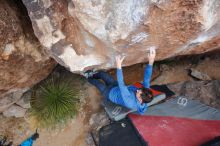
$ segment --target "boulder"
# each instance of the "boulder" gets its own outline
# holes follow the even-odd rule
[[[14,92],[8,94],[3,97],[5,98],[1,98],[0,101],[0,113],[4,111],[14,104],[14,103],[18,102],[21,98],[23,94],[27,89],[22,89],[24,90],[18,90]]]
[[[176,83],[170,84],[167,86],[178,95],[190,97],[193,99],[199,100],[201,102],[207,105],[220,109],[220,81],[218,80],[212,80],[208,81],[188,81]]]
[[[25,89],[29,88],[43,79],[49,74],[56,64],[56,62],[47,55],[44,48],[35,36],[32,29],[31,22],[28,16],[26,9],[21,1],[14,1],[8,0],[10,1],[2,1],[0,4],[0,16],[1,20],[0,21],[0,99],[7,98],[4,100],[8,100],[8,96],[12,93],[17,91],[21,92]]]
[[[31,108],[30,99],[31,101],[31,94],[32,94],[30,90],[28,92],[24,93],[21,99],[17,102],[15,103],[21,107],[26,109]]]
[[[129,0],[93,0],[89,1],[85,0],[22,0],[27,8],[35,34],[42,44],[56,61],[73,72],[81,72],[93,68],[99,69],[104,68],[106,69],[115,67],[114,60],[114,56],[118,54],[123,54],[127,56],[124,63],[125,66],[147,61],[147,57],[146,52],[149,47],[154,46],[157,48],[157,60],[161,60],[179,55],[198,54],[219,49],[220,45],[220,0],[192,0],[188,1],[184,0],[137,0],[133,1]]]
[[[211,80],[211,78],[205,73],[203,73],[195,69],[191,68],[190,71],[190,75],[195,78],[201,80]]]
[[[27,110],[28,109],[25,109],[21,107],[16,105],[12,105],[12,106],[3,112],[3,115],[6,117],[14,117],[19,118],[24,117]]]

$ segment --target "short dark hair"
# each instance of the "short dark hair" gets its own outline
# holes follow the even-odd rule
[[[141,88],[140,90],[142,91],[141,96],[143,102],[141,103],[148,103],[152,101],[153,99],[153,95],[152,91],[148,88]]]
[[[34,141],[39,138],[39,132],[38,134],[37,132],[33,134],[31,138],[32,138],[33,142]]]

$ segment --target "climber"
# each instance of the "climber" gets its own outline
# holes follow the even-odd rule
[[[96,72],[92,71],[87,71],[84,75],[92,85],[96,86],[103,96],[112,102],[130,109],[135,109],[137,110],[139,114],[143,114],[147,109],[147,103],[151,102],[153,99],[153,95],[151,91],[149,89],[150,85],[150,81],[152,73],[152,68],[156,54],[155,48],[151,47],[148,53],[147,52],[149,63],[145,68],[144,75],[143,88],[139,89],[133,85],[126,86],[124,82],[122,70],[122,63],[125,57],[126,56],[117,56],[115,57],[117,69],[117,81],[114,80],[112,76],[107,73],[103,71]],[[104,83],[100,81],[100,80],[104,81]]]
[[[30,137],[21,143],[19,146],[32,146],[34,141],[37,141],[35,140],[39,138],[39,134],[36,129],[36,132]]]

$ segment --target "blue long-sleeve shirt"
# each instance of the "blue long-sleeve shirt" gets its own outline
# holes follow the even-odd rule
[[[22,146],[32,146],[33,143],[33,139],[31,137],[27,139],[23,142],[21,142],[23,143],[19,145]]]
[[[115,87],[111,89],[111,90],[109,93],[109,100],[110,100],[114,103],[124,106],[130,109],[134,109],[138,111],[139,114],[143,114],[147,109],[147,104],[144,103],[142,104],[139,102],[136,96],[136,91],[139,89],[132,85],[126,86],[124,82],[123,76],[122,69],[117,69],[117,76],[118,86]],[[150,86],[150,81],[152,73],[152,65],[147,65],[144,72],[144,78],[143,85],[145,88],[149,88]]]

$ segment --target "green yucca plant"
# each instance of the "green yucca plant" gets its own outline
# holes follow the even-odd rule
[[[59,80],[60,81],[55,81],[54,79],[50,79],[42,84],[38,90],[33,91],[32,102],[31,101],[32,106],[31,111],[31,115],[35,117],[37,121],[38,125],[38,126],[50,128],[48,127],[54,127],[62,123],[66,123],[67,120],[75,116],[77,112],[79,100],[79,90],[77,87],[71,86],[70,82],[63,81]]]

